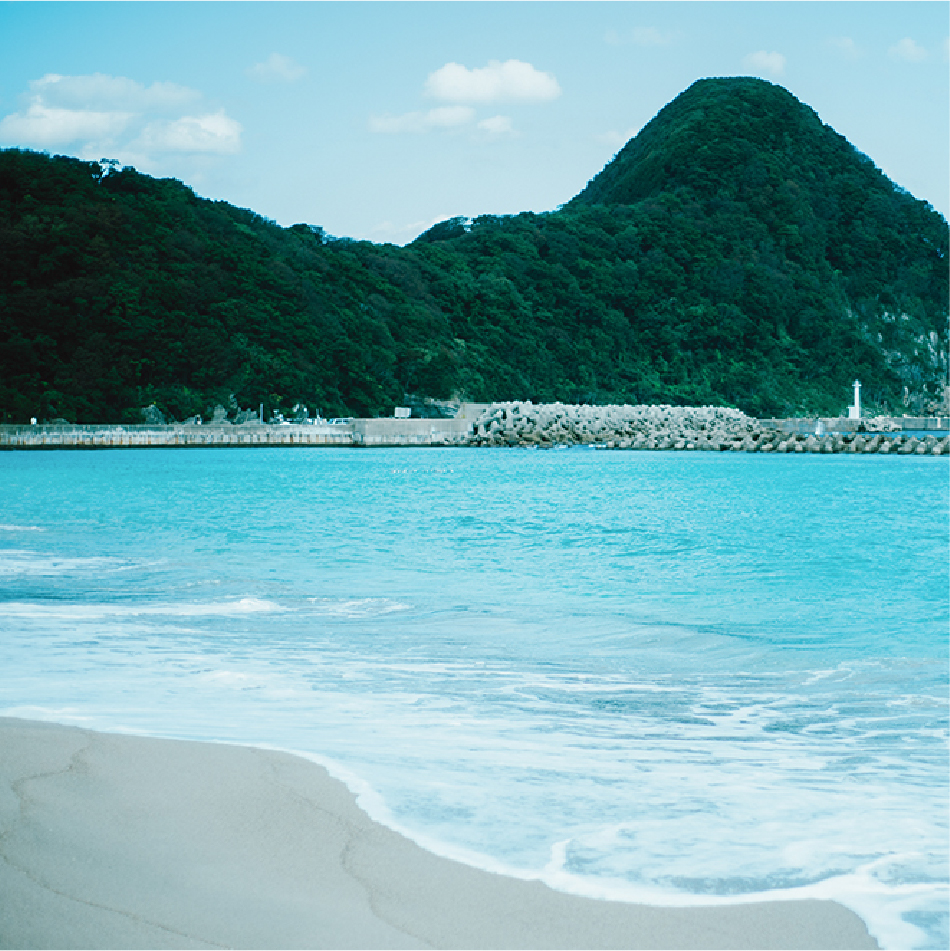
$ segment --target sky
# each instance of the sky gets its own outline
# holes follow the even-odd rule
[[[543,2],[222,2],[204,3],[0,2],[0,147],[28,148],[96,160],[108,158],[155,176],[179,178],[202,196],[246,207],[285,226],[300,222],[322,226],[330,235],[404,244],[444,217],[552,211],[576,195],[638,130],[691,83],[706,76],[755,75],[784,86],[869,157],[896,183],[950,218],[950,5],[946,2],[719,2]]]

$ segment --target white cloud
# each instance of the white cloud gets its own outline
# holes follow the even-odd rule
[[[435,130],[455,129],[468,125],[475,120],[475,112],[472,108],[464,106],[438,107],[427,112],[412,112],[398,116],[372,116],[369,121],[369,127],[372,132],[385,134],[424,133]]]
[[[233,154],[241,149],[241,125],[224,112],[202,109],[200,92],[171,82],[158,82],[146,86],[126,77],[98,74],[66,76],[51,73],[31,82],[21,109],[0,119],[0,144],[43,149],[62,149],[92,161],[106,155],[155,173],[182,173],[167,163],[170,156],[206,156]]]
[[[426,120],[429,125],[435,128],[455,128],[470,123],[474,118],[474,110],[468,107],[460,106],[434,108],[426,114]]]
[[[493,136],[497,136],[514,133],[511,117],[500,115],[495,116],[482,120],[477,125],[478,129],[487,133]]]
[[[928,57],[928,53],[926,49],[920,46],[912,38],[904,38],[888,50],[890,56],[894,59],[915,63],[925,61]]]
[[[861,55],[861,51],[853,39],[849,37],[842,36],[829,39],[829,44],[833,47],[838,50],[843,57],[849,60],[857,60]]]
[[[786,63],[786,56],[774,51],[770,52],[761,50],[747,55],[743,61],[745,66],[752,71],[766,73],[773,76],[779,76],[783,74]]]
[[[132,147],[148,153],[163,152],[193,152],[232,154],[240,150],[241,125],[226,115],[222,109],[216,113],[199,116],[185,116],[172,121],[156,121],[146,126]]]
[[[32,146],[43,149],[61,147],[80,140],[100,139],[111,140],[125,128],[133,117],[132,113],[104,112],[50,108],[39,102],[32,102],[25,112],[9,114],[0,121],[0,141]]]
[[[294,82],[306,75],[307,70],[290,58],[274,52],[265,61],[257,63],[245,71],[248,76],[258,81],[265,82],[275,81]]]
[[[486,66],[469,70],[463,65],[451,62],[430,74],[425,83],[425,92],[429,97],[454,102],[483,102],[506,101],[539,102],[552,100],[560,96],[561,90],[554,76],[537,70],[532,64],[513,59],[505,62],[492,61]]]
[[[162,112],[179,109],[201,98],[199,92],[170,82],[157,82],[147,87],[125,77],[115,77],[99,73],[80,76],[67,76],[51,73],[30,82],[29,100],[33,103],[70,110],[143,112],[148,111]]]
[[[399,244],[407,244],[439,222],[448,220],[455,216],[447,214],[440,214],[426,220],[419,220],[397,226],[390,220],[386,220],[373,227],[370,232],[375,240]]]
[[[439,130],[459,130],[477,123],[475,108],[461,103],[506,100],[533,102],[550,100],[560,95],[561,91],[554,77],[537,70],[530,64],[515,60],[504,62],[492,61],[485,67],[470,70],[458,63],[449,63],[428,76],[425,85],[426,95],[454,104],[434,108],[427,111],[415,111],[393,116],[389,114],[371,116],[367,122],[371,132],[383,134],[426,133]],[[479,120],[474,129],[492,138],[516,134],[510,116],[496,115]]]
[[[618,149],[622,147],[639,132],[639,127],[631,127],[623,132],[619,132],[611,130],[596,137],[597,141],[610,145]]]

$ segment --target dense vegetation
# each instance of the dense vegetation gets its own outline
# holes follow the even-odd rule
[[[328,415],[378,415],[415,397],[734,405],[757,416],[843,412],[854,377],[862,379],[864,400],[877,410],[927,412],[942,398],[947,369],[948,227],[940,215],[890,182],[875,166],[783,88],[756,79],[714,79],[697,82],[658,114],[577,197],[556,212],[442,222],[405,248],[330,238],[312,225],[282,228],[247,210],[198,198],[183,184],[71,158],[14,150],[0,152],[0,420],[61,417],[76,421],[141,421],[141,408],[153,403],[173,419],[206,412],[216,403],[286,410],[299,401]]]

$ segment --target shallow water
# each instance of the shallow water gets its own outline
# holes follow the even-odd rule
[[[370,813],[443,854],[586,894],[672,904],[789,896],[833,897],[858,911],[884,946],[940,948],[950,944],[947,920],[948,465],[942,458],[489,450],[208,450],[0,453],[0,713],[148,734],[266,745],[311,755],[348,781]]]

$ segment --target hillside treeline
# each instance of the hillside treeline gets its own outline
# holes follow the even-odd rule
[[[661,111],[575,199],[553,213],[443,221],[406,248],[331,238],[315,225],[282,228],[250,211],[199,198],[182,183],[70,158],[17,150],[0,151],[0,418],[7,422],[60,418],[78,422],[141,422],[141,408],[154,404],[169,418],[182,419],[220,404],[287,412],[297,402],[330,416],[387,414],[410,398],[729,405],[756,416],[841,413],[858,377],[867,406],[881,412],[931,412],[941,400],[947,371],[948,227],[942,216],[898,187],[787,91],[758,79],[701,80]]]

